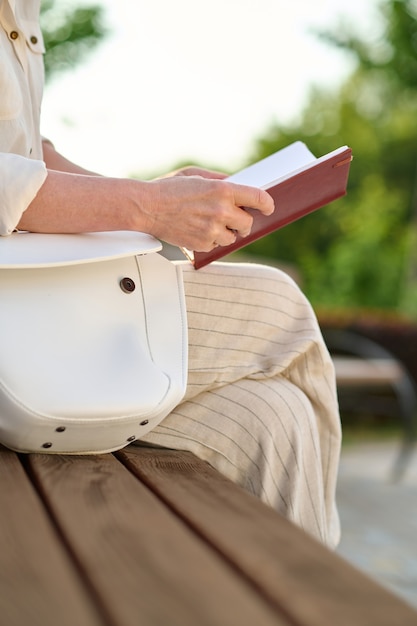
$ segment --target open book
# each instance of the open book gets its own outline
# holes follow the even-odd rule
[[[256,163],[229,177],[228,180],[264,189],[272,196],[275,202],[275,210],[272,215],[264,216],[259,211],[244,207],[254,217],[250,235],[245,238],[238,236],[233,244],[216,248],[208,252],[192,252],[183,249],[184,254],[190,259],[196,270],[235,251],[290,223],[346,194],[346,190],[352,152],[349,147],[343,146],[319,158],[315,157],[303,142],[297,141]]]

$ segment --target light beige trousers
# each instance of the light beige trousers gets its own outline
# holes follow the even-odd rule
[[[186,262],[183,268],[189,327],[189,374],[187,391],[183,401],[161,424],[143,438],[147,443],[191,451],[330,547],[337,546],[340,534],[339,521],[335,504],[335,489],[340,450],[341,432],[335,386],[334,370],[311,306],[292,279],[279,270],[261,265],[216,263],[197,271]]]

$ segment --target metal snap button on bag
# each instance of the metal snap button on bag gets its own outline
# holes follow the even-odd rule
[[[185,392],[187,373],[187,327],[181,267],[157,254],[162,244],[144,233],[116,232],[78,235],[48,235],[29,233],[15,233],[0,240],[0,442],[12,449],[23,452],[62,453],[96,453],[116,450],[141,437],[158,424],[181,400]]]

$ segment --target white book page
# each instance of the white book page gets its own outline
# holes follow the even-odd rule
[[[322,161],[332,157],[336,154],[345,150],[346,146],[340,148],[317,159],[302,141],[297,141],[256,163],[228,177],[230,181],[260,188],[268,188]]]

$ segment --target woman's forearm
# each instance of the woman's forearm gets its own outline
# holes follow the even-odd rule
[[[210,250],[219,245],[223,247],[234,242],[238,234],[244,237],[250,233],[253,217],[241,207],[251,207],[269,215],[274,209],[273,199],[264,191],[219,179],[211,179],[198,176],[175,176],[146,182],[133,179],[112,178],[48,170],[47,178],[28,207],[24,212],[18,225],[18,229],[49,233],[68,233],[116,230],[132,230],[145,232],[174,245],[202,251]]]
[[[18,225],[19,229],[37,232],[54,233],[70,233],[94,231],[121,230],[146,230],[146,220],[140,221],[140,215],[133,211],[128,192],[130,185],[140,185],[139,181],[74,174],[49,169],[47,178],[30,205],[23,214]],[[133,215],[137,220],[133,223]]]

